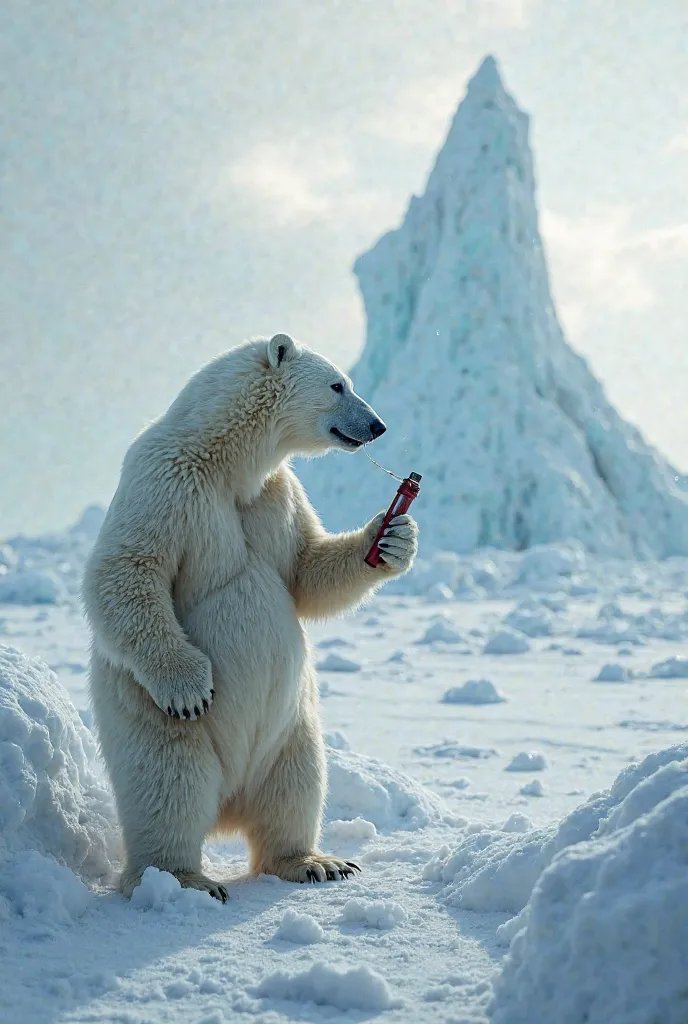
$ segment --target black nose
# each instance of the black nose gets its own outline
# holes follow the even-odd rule
[[[386,425],[380,419],[376,419],[371,423],[370,427],[370,431],[372,439],[374,440],[381,436],[386,430]]]

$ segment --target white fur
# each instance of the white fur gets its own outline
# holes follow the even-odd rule
[[[391,526],[386,539],[388,564],[371,569],[363,559],[378,530],[379,517],[355,532],[331,536],[324,530],[286,459],[293,453],[323,454],[330,447],[347,447],[331,434],[332,427],[363,441],[375,414],[353,391],[345,375],[325,359],[284,335],[239,346],[200,371],[186,386],[165,415],[136,440],[125,457],[120,483],[86,569],[83,595],[92,630],[91,693],[102,751],[113,783],[127,854],[121,889],[129,895],[149,864],[176,874],[182,884],[206,889],[224,900],[226,890],[201,874],[201,846],[208,832],[240,830],[249,841],[251,868],[297,881],[346,876],[352,866],[318,851],[326,775],[316,681],[302,620],[339,614],[361,602],[386,580],[411,566],[417,546],[416,524],[407,515]]]

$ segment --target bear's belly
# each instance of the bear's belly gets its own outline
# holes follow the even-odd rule
[[[180,615],[181,623],[192,643],[209,656],[213,666],[215,699],[208,723],[219,746],[231,747],[231,760],[246,763],[260,759],[273,749],[293,722],[299,705],[299,693],[308,656],[306,637],[297,616],[293,600],[280,576],[271,566],[252,556],[240,573]]]

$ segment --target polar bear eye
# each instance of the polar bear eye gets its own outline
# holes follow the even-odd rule
[[[343,391],[343,386],[340,382],[333,384],[332,383],[331,388],[332,390],[339,394],[344,392]]]

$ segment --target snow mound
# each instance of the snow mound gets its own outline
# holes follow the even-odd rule
[[[12,912],[26,919],[39,920],[42,926],[51,928],[68,924],[79,917],[87,908],[91,895],[85,883],[67,867],[35,850],[30,850],[5,859],[0,855],[0,866],[2,877],[0,884],[0,922]]]
[[[647,813],[650,808],[686,782],[685,769],[681,763],[688,761],[688,742],[651,755],[622,771],[609,791],[596,794],[566,817],[559,825],[519,832],[507,832],[493,828],[473,826],[464,829],[457,845],[452,848],[445,844],[428,863],[423,870],[423,878],[444,885],[438,895],[443,902],[469,910],[518,912],[525,906],[539,876],[560,852],[625,826]],[[511,938],[518,926],[510,922],[500,933],[502,939]],[[535,1015],[532,1019],[549,1019]]]
[[[528,817],[520,813],[516,812],[507,819],[502,826],[502,832],[515,832],[522,833],[531,830],[533,827],[532,823]]]
[[[380,1011],[399,1006],[399,1001],[394,999],[388,984],[380,974],[366,965],[340,970],[324,962],[316,962],[308,970],[301,972],[276,971],[268,974],[254,990],[255,997],[286,1000],[332,1007],[344,1011],[353,1010]]]
[[[354,644],[340,637],[334,637],[321,640],[315,645],[320,649],[345,648],[353,648]]]
[[[416,830],[424,827],[433,821],[450,820],[451,816],[439,797],[404,773],[369,756],[329,748],[328,753],[329,790],[326,814],[328,819],[354,819],[361,817],[372,823],[378,831],[389,831],[397,829]]]
[[[459,759],[480,760],[489,758],[498,754],[495,749],[482,747],[450,741],[444,741],[428,746],[414,748],[414,753],[424,757],[433,757],[445,759]]]
[[[514,655],[524,653],[530,649],[530,645],[525,635],[509,627],[505,627],[495,632],[489,639],[484,648],[484,654],[497,655]]]
[[[373,838],[378,834],[374,824],[361,817],[350,820],[334,819],[327,824],[327,835],[329,840],[334,843],[360,843]]]
[[[589,840],[563,850],[540,876],[525,911],[506,929],[512,936],[511,951],[495,984],[491,1024],[528,1024],[535,1020],[555,1020],[561,1024],[639,1024],[655,1020],[667,1024],[683,1024],[688,1018],[688,915],[676,911],[688,901],[688,759],[663,765],[641,778]],[[630,777],[624,772],[613,789],[627,790]],[[678,757],[688,752],[686,747],[670,751]]]
[[[550,576],[559,562],[567,575],[578,570],[572,539],[593,552],[626,557],[635,554],[661,557],[688,552],[688,495],[678,486],[679,476],[616,412],[584,360],[568,346],[556,316],[538,223],[527,117],[504,89],[495,61],[488,57],[471,81],[421,197],[413,196],[401,227],[384,235],[354,266],[368,317],[366,345],[351,374],[358,390],[393,428],[376,443],[376,456],[382,463],[423,472],[422,496],[414,507],[424,548],[466,552],[489,546],[519,550],[537,545],[552,545],[545,570]],[[389,483],[362,459],[338,455],[298,466],[300,475],[329,528],[349,529],[389,502]],[[455,591],[452,579],[440,580]]]
[[[62,589],[58,580],[51,572],[23,569],[16,571],[8,571],[0,575],[0,603],[27,605],[40,604],[58,604],[63,594]]]
[[[83,907],[84,885],[73,873],[87,880],[105,880],[113,874],[112,858],[117,854],[116,822],[113,801],[97,775],[96,744],[54,673],[38,660],[30,659],[15,649],[0,644],[0,917],[3,897],[16,912],[25,913],[28,907],[59,920]]]
[[[316,665],[317,671],[340,672],[344,672],[351,673],[360,671],[361,667],[360,663],[344,657],[332,652]]]
[[[677,655],[656,664],[652,668],[651,673],[651,677],[656,678],[688,678],[688,656]]]
[[[520,787],[519,793],[524,796],[541,797],[545,796],[545,790],[541,781],[537,779],[534,779]]]
[[[519,772],[540,771],[545,769],[547,765],[545,757],[541,753],[534,751],[528,752],[519,752],[505,768],[506,771]]]
[[[213,912],[222,908],[221,902],[215,899],[207,892],[191,888],[183,888],[177,878],[169,873],[150,866],[145,870],[140,883],[132,892],[131,905],[135,908],[146,911],[153,910],[163,913],[172,913],[180,915],[195,916],[199,910]]]
[[[442,703],[450,703],[478,705],[501,703],[507,700],[490,680],[484,679],[469,680],[461,686],[448,689],[442,697]]]
[[[545,845],[552,836],[552,829],[539,829],[523,832],[505,832],[501,830],[485,828],[474,832],[464,831],[464,837],[454,850],[445,844],[424,867],[422,877],[427,881],[444,883],[438,898],[449,905],[480,912],[497,911],[516,913],[525,905],[536,882],[547,862],[544,853]]]
[[[362,898],[352,898],[347,901],[342,910],[342,921],[349,923],[360,923],[367,927],[382,930],[391,929],[405,922],[408,916],[404,909],[396,902],[389,900],[366,900]]]
[[[632,670],[618,663],[606,663],[601,668],[593,681],[600,682],[610,682],[615,683],[632,681],[633,675]]]
[[[428,628],[421,639],[416,643],[421,644],[429,644],[437,642],[443,643],[454,644],[462,642],[462,637],[453,627],[448,621],[442,618],[437,618]]]
[[[515,630],[531,638],[549,636],[553,633],[554,617],[551,611],[541,605],[534,605],[532,601],[524,602],[504,618],[504,626]]]
[[[324,733],[324,741],[326,746],[335,749],[348,751],[350,748],[350,744],[348,739],[344,733],[339,730],[331,730]]]
[[[274,938],[280,940],[298,944],[313,944],[322,941],[325,934],[323,929],[314,917],[306,913],[301,913],[289,907],[284,913]]]

